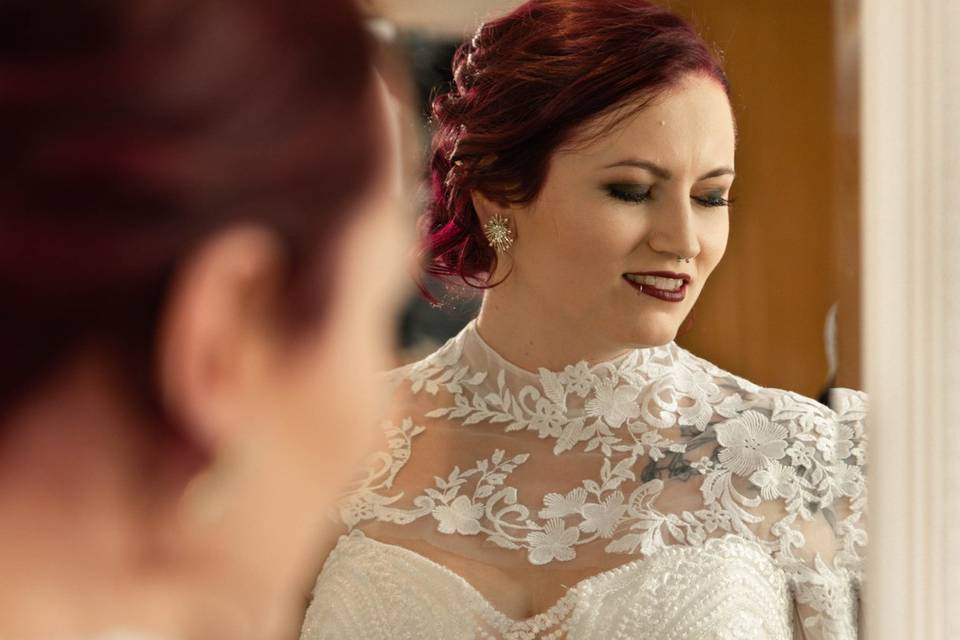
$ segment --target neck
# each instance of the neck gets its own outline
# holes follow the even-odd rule
[[[511,287],[509,279],[493,289],[486,290],[477,320],[477,329],[481,336],[494,350],[516,366],[535,373],[540,367],[556,371],[583,360],[591,364],[611,360],[631,350],[623,345],[611,343],[605,337],[583,329],[588,323],[558,317],[536,301]]]
[[[0,636],[28,639],[57,637],[92,638],[108,630],[136,630],[163,638],[225,637],[210,631],[198,608],[212,603],[203,601],[201,589],[190,595],[190,575],[164,554],[144,507],[144,471],[148,463],[143,424],[107,391],[113,387],[98,366],[81,365],[63,376],[40,396],[16,409],[0,427],[0,561],[5,577],[0,583]]]

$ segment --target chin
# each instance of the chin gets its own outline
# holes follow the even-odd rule
[[[667,344],[675,339],[680,326],[673,323],[648,322],[626,329],[626,333],[624,343],[636,348],[659,346]]]

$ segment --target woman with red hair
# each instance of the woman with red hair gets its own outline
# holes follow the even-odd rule
[[[783,639],[801,637],[855,639],[865,535],[863,394],[838,390],[832,409],[791,392],[760,387],[684,350],[673,339],[726,249],[736,136],[726,76],[705,43],[682,19],[646,0],[530,0],[505,17],[486,23],[454,57],[454,84],[434,100],[433,198],[424,220],[426,272],[484,289],[479,317],[429,357],[389,373],[395,396],[385,423],[381,450],[345,496],[338,513],[345,528],[318,579],[302,637],[306,640],[348,637],[442,639]]]
[[[373,51],[357,11],[348,0],[311,3],[282,0],[9,0],[0,5],[0,497],[0,638],[262,640],[295,637],[324,525],[319,509],[333,500],[371,439],[374,372],[390,366],[392,318],[402,294],[404,224],[396,206],[399,169],[388,151],[393,129],[384,91],[371,70]]]

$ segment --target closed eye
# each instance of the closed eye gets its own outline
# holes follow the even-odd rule
[[[693,197],[694,200],[704,207],[719,207],[730,206],[735,201],[730,198],[725,198],[718,194],[715,195],[711,195],[704,197]]]
[[[609,196],[620,201],[631,203],[640,203],[650,199],[651,191],[650,187],[616,184],[611,185],[607,185],[606,189]]]
[[[619,201],[635,204],[642,203],[652,199],[652,188],[647,186],[627,184],[612,184],[604,186],[609,196]],[[693,200],[701,206],[709,208],[731,206],[735,199],[723,197],[720,192],[703,196],[690,196]]]

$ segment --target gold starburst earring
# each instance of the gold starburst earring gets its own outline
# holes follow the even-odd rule
[[[509,225],[509,220],[497,213],[490,218],[483,227],[484,233],[489,243],[499,254],[508,251],[512,245],[514,241],[513,233]]]

